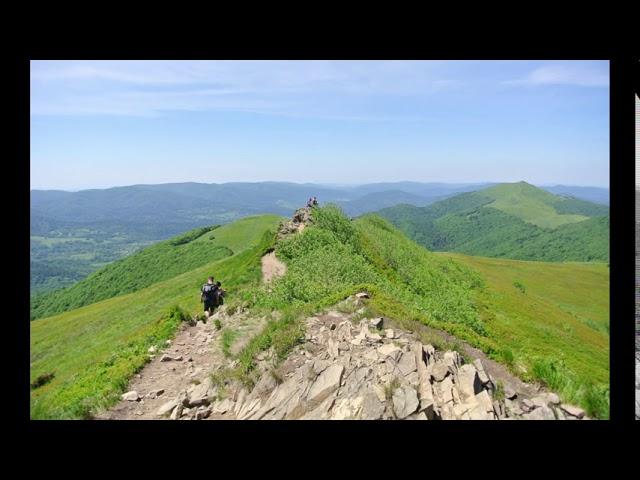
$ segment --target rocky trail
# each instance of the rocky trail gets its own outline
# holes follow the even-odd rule
[[[236,380],[228,380],[223,384],[214,384],[212,373],[236,366],[234,356],[266,323],[266,319],[253,317],[250,312],[242,309],[229,314],[223,305],[206,323],[199,321],[193,326],[184,323],[173,341],[150,348],[151,362],[133,378],[118,404],[107,411],[96,415],[96,419],[266,420],[293,419],[408,419],[413,420],[586,419],[585,412],[577,407],[561,404],[557,395],[521,381],[501,365],[489,359],[480,351],[462,342],[456,341],[469,363],[456,351],[438,351],[431,344],[420,342],[422,332],[450,341],[454,338],[424,326],[416,326],[412,332],[399,328],[393,320],[385,318],[364,318],[369,294],[361,292],[346,299],[332,309],[304,319],[305,337],[282,362],[277,362],[273,349],[262,352],[256,359],[257,381],[251,389]],[[270,252],[262,258],[263,282],[269,282],[285,273],[286,267]],[[282,225],[279,234],[285,236],[300,231],[309,219],[309,210],[300,209],[293,220]],[[233,332],[234,341],[227,355],[223,351],[222,340],[225,330]],[[216,330],[217,321],[223,327]]]
[[[215,340],[219,335],[211,323],[184,328],[164,353],[152,361],[130,385],[131,391],[123,395],[122,401],[102,418],[121,419],[227,419],[240,420],[297,419],[407,419],[419,420],[586,419],[585,412],[577,407],[561,404],[557,395],[520,381],[494,362],[466,352],[474,360],[467,364],[457,351],[437,351],[432,345],[421,343],[416,333],[395,328],[391,320],[383,318],[360,318],[368,295],[363,292],[344,301],[333,310],[305,319],[306,333],[304,342],[296,347],[281,365],[274,362],[272,349],[258,356],[259,379],[253,388],[247,389],[237,382],[230,382],[223,387],[215,386],[209,373],[234,365],[234,361],[224,356]],[[229,317],[222,311],[215,315],[226,325],[239,325],[246,312],[235,313]],[[257,324],[245,336],[257,332]]]

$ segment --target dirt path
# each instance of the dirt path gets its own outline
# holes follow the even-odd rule
[[[177,397],[181,391],[187,388],[197,381],[202,381],[211,371],[216,361],[222,361],[223,355],[213,342],[220,334],[215,328],[212,320],[204,324],[200,321],[193,328],[185,324],[171,343],[162,352],[156,352],[155,357],[140,373],[134,376],[127,389],[128,392],[135,391],[142,398],[138,401],[132,400],[122,400],[111,409],[96,416],[97,419],[156,419],[156,412],[167,400]],[[163,357],[172,357],[170,361],[162,361]],[[161,390],[160,394],[153,394]]]
[[[283,276],[286,272],[286,265],[282,262],[275,256],[275,252],[273,251],[262,257],[262,278],[264,283],[268,283],[275,278]]]
[[[224,307],[206,323],[198,322],[194,327],[184,323],[173,340],[167,344],[155,346],[155,351],[150,352],[152,359],[141,372],[134,376],[127,387],[127,392],[136,392],[129,395],[130,400],[123,399],[110,409],[96,414],[95,419],[158,419],[158,409],[187,389],[204,381],[216,369],[229,363],[223,352],[221,338],[227,330],[233,339],[230,351],[232,355],[237,354],[246,343],[263,328],[266,320],[241,313],[227,316]],[[268,282],[286,273],[286,265],[277,259],[273,251],[262,258],[263,281]],[[215,325],[215,319],[220,320],[222,328],[218,330]]]

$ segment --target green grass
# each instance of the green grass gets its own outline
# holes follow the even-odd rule
[[[98,409],[113,404],[126,386],[132,375],[141,369],[148,360],[147,350],[149,346],[161,344],[172,335],[180,322],[170,312],[177,305],[185,311],[195,313],[201,310],[199,288],[208,275],[215,274],[225,285],[231,302],[243,295],[242,291],[260,282],[260,259],[265,250],[272,245],[275,228],[279,219],[275,216],[261,216],[243,220],[227,227],[226,234],[216,236],[221,242],[226,239],[236,252],[233,256],[209,263],[133,293],[115,297],[54,316],[31,321],[31,338],[30,373],[32,382],[41,375],[56,370],[55,379],[31,393],[31,418],[85,418]]]
[[[541,381],[557,392],[567,401],[583,405],[591,415],[601,418],[608,418],[609,352],[609,270],[606,264],[590,263],[547,263],[497,259],[442,253],[442,257],[451,258],[477,271],[486,281],[486,288],[477,295],[482,306],[482,315],[488,334],[499,347],[490,354],[495,359],[510,366],[525,379]],[[526,285],[526,294],[514,286],[515,282]]]
[[[552,229],[564,224],[580,222],[589,218],[584,215],[564,213],[559,213],[555,207],[555,203],[562,203],[562,198],[544,190],[535,187],[525,182],[503,184],[483,190],[483,194],[495,200],[487,206],[497,209],[540,227]]]
[[[231,354],[230,350],[234,342],[238,336],[238,332],[234,330],[229,329],[225,329],[222,333],[221,338],[221,346],[224,356],[228,358]]]

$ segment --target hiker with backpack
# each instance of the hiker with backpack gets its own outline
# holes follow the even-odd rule
[[[219,293],[218,293],[220,282],[214,284],[214,278],[210,276],[205,284],[201,288],[201,301],[204,305],[204,311],[207,319],[213,312],[217,306]]]

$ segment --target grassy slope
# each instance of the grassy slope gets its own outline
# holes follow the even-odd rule
[[[557,212],[553,205],[563,202],[561,198],[541,189],[535,187],[524,182],[497,185],[481,192],[495,201],[488,206],[515,216],[525,221],[543,228],[554,228],[567,223],[575,223],[588,219],[583,215]]]
[[[31,302],[31,319],[49,316],[120,295],[133,292],[233,254],[240,249],[245,248],[244,241],[254,235],[255,231],[263,228],[263,223],[254,221],[252,217],[218,228],[214,227],[198,228],[172,239],[155,244],[141,251],[110,264],[95,272],[85,279],[68,288],[40,295],[33,295]]]
[[[167,308],[177,304],[191,312],[199,310],[199,288],[209,274],[213,274],[221,280],[233,298],[237,290],[260,281],[260,256],[271,243],[273,236],[267,233],[275,230],[279,217],[273,216],[250,217],[216,232],[217,241],[236,252],[233,256],[215,261],[133,293],[116,297],[54,316],[31,322],[31,382],[40,375],[55,371],[55,378],[50,383],[31,392],[31,418],[79,418],[87,416],[91,411],[114,401],[125,386],[130,376],[143,366],[147,359],[146,351],[149,346],[170,337],[178,322],[167,317]]]
[[[592,383],[598,388],[605,388],[609,383],[609,269],[605,263],[553,263],[533,262],[476,257],[442,252],[440,256],[453,259],[479,272],[486,281],[487,289],[479,295],[486,308],[483,314],[489,336],[497,342],[502,350],[497,352],[497,358],[512,364],[517,372],[521,366],[526,369],[528,376],[535,378],[538,373],[548,374],[548,364],[564,365],[574,376],[566,383],[566,379],[551,387],[562,389],[565,396],[574,401],[584,400],[585,392],[579,392],[580,387]],[[541,378],[548,383],[553,383],[553,379]],[[608,413],[608,406],[602,405],[602,410]],[[524,292],[515,285],[524,287]]]

